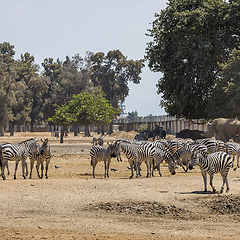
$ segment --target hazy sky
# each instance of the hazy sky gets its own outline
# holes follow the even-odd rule
[[[0,42],[7,41],[15,46],[16,58],[19,58],[21,53],[28,52],[34,56],[36,63],[40,64],[46,57],[65,59],[66,55],[71,56],[77,53],[84,57],[86,51],[98,52],[101,51],[106,53],[110,50],[118,49],[129,59],[139,59],[144,57],[146,45],[151,39],[145,35],[154,19],[154,13],[158,12],[166,7],[167,0],[0,0],[1,11],[0,18],[1,25],[0,38]],[[139,85],[130,84],[130,93],[125,102],[127,112],[136,110],[140,116],[145,116],[150,114],[157,115],[165,114],[165,111],[159,107],[160,97],[157,93],[156,84],[161,75],[160,73],[152,73],[146,65],[141,75],[142,79]]]

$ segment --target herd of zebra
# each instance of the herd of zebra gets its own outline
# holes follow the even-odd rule
[[[102,146],[103,142],[93,138],[92,146],[90,150],[91,164],[93,168],[93,178],[95,178],[95,170],[96,164],[100,161],[104,161],[105,171],[105,177],[109,177],[109,169],[111,158],[116,157],[118,161],[122,161],[121,159],[120,152],[124,153],[130,165],[131,171],[131,179],[134,175],[134,170],[136,173],[136,177],[141,176],[141,163],[145,162],[147,169],[147,173],[146,177],[150,177],[154,175],[154,169],[158,170],[161,177],[160,164],[164,161],[168,164],[168,168],[171,174],[175,175],[175,169],[179,166],[181,166],[185,172],[194,168],[195,165],[199,165],[204,181],[204,191],[207,191],[207,174],[210,174],[210,182],[213,192],[217,192],[213,185],[213,177],[214,173],[220,173],[223,179],[223,183],[220,192],[223,193],[225,182],[227,187],[226,193],[229,191],[228,176],[229,169],[234,166],[235,157],[237,156],[237,167],[239,167],[240,145],[233,142],[224,143],[223,141],[217,140],[211,138],[205,139],[200,139],[196,140],[175,138],[170,141],[164,139],[151,142],[147,141],[135,141],[123,139],[118,139],[112,143],[108,143],[107,147]]]
[[[43,140],[41,138],[42,144],[37,143],[38,139],[32,138],[25,141],[21,142],[17,144],[5,143],[0,144],[0,165],[2,170],[1,175],[4,181],[6,178],[5,173],[5,166],[8,171],[8,176],[9,174],[8,161],[15,161],[15,166],[14,179],[16,179],[16,175],[19,162],[21,161],[22,165],[22,175],[24,180],[28,174],[27,158],[29,155],[30,163],[30,171],[29,178],[32,178],[32,172],[35,160],[37,162],[36,167],[37,173],[39,178],[43,178],[44,162],[46,162],[45,171],[45,177],[48,178],[48,168],[51,157],[50,145],[47,138]],[[41,165],[41,175],[39,172],[39,168]]]

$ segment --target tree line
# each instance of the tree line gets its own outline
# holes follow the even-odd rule
[[[0,46],[0,135],[4,135],[4,128],[9,124],[10,132],[12,136],[14,132],[14,125],[20,124],[23,125],[29,124],[32,132],[34,124],[50,123],[51,124],[59,124],[63,126],[94,123],[99,124],[109,124],[116,116],[120,114],[119,103],[124,101],[129,92],[128,84],[130,81],[137,84],[141,82],[140,74],[145,61],[141,60],[129,60],[122,54],[120,50],[112,50],[105,54],[101,52],[93,53],[88,51],[83,58],[78,53],[71,57],[67,56],[64,60],[49,58],[45,58],[41,65],[36,64],[34,57],[28,52],[21,54],[20,59],[15,59],[14,45],[4,41]],[[75,112],[77,108],[80,112]]]

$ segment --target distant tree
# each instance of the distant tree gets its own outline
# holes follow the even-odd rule
[[[141,80],[140,76],[141,70],[144,65],[142,60],[129,60],[118,50],[112,50],[107,53],[106,56],[103,52],[99,52],[91,55],[91,79],[94,85],[101,88],[105,94],[106,97],[111,103],[116,108],[121,100],[122,103],[128,95],[129,91],[128,83],[131,82],[138,84]],[[113,131],[110,125],[110,133]]]
[[[128,115],[126,117],[127,119],[132,120],[136,117],[138,117],[138,112],[136,111],[131,111],[133,112],[128,112]]]
[[[49,120],[49,121],[62,126],[62,129],[71,124],[78,124],[88,126],[91,124],[108,124],[120,114],[120,108],[114,108],[99,90],[91,92],[83,92],[73,96],[72,100],[69,101],[68,104],[57,107],[53,116]],[[61,143],[63,140],[63,134],[61,134]],[[86,135],[90,134],[86,130]],[[88,127],[85,129],[89,129]]]
[[[0,135],[3,136],[4,134],[4,126],[8,124],[7,123],[13,119],[13,114],[12,107],[14,104],[16,98],[15,97],[16,83],[15,78],[16,80],[16,68],[14,58],[15,53],[14,48],[14,46],[9,43],[5,42],[1,43],[0,44],[0,103],[1,101],[0,108]]]
[[[126,96],[129,94],[129,90],[128,83],[131,82],[138,84],[141,80],[140,76],[141,70],[143,66],[143,60],[129,60],[118,50],[112,50],[114,51],[109,51],[106,55],[101,52],[96,53],[91,55],[91,79],[95,87],[96,86],[100,86],[105,94],[107,99],[112,103],[114,107],[117,107],[119,101],[124,101]]]
[[[224,63],[228,58],[232,50],[239,44],[240,36],[240,15],[240,0],[229,1],[219,0],[194,0],[190,1],[182,0],[169,0],[168,5],[160,14],[157,14],[152,27],[148,35],[153,39],[148,44],[146,51],[146,57],[149,61],[149,66],[152,71],[164,73],[162,77],[157,84],[158,92],[162,94],[161,106],[172,116],[183,117],[190,119],[199,118],[211,118],[214,101],[213,95],[217,88],[220,80],[219,75],[221,71],[220,64]],[[219,104],[214,112],[216,114],[223,106]]]

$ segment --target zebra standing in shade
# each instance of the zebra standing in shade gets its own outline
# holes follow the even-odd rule
[[[43,178],[44,162],[45,161],[46,161],[45,174],[46,179],[48,179],[48,174],[47,176],[48,171],[48,167],[50,162],[51,156],[50,146],[48,142],[48,138],[47,138],[43,140],[41,138],[42,144],[43,145],[38,144],[38,151],[32,152],[30,154],[30,175],[29,177],[31,180],[32,176],[32,170],[34,165],[34,161],[37,161],[36,169],[39,178]],[[39,167],[41,164],[41,176],[39,173]]]
[[[239,164],[240,150],[240,145],[236,143],[230,142],[226,142],[228,143],[225,143],[226,148],[226,152],[230,154],[231,155],[233,155],[233,162],[232,167],[234,167],[235,156],[236,157],[237,155],[237,167],[233,169],[235,170],[234,171],[238,168],[239,168]]]
[[[199,166],[201,170],[204,182],[204,190],[206,193],[207,189],[207,178],[206,174],[208,173],[210,176],[210,184],[214,193],[216,192],[216,190],[213,185],[213,179],[214,173],[220,173],[223,179],[223,183],[220,192],[221,193],[223,192],[225,183],[226,183],[227,188],[226,192],[230,191],[229,190],[229,186],[227,177],[229,170],[232,165],[232,162],[231,157],[228,153],[224,152],[217,152],[207,155],[199,153],[194,153],[193,157],[192,157],[189,169],[193,169],[194,164],[200,165]]]
[[[22,161],[22,175],[24,178],[25,180],[26,176],[25,175],[26,159],[29,154],[29,153],[38,151],[37,148],[37,143],[36,145],[37,139],[33,138],[22,142],[18,144],[9,144],[11,143],[3,144],[2,147],[2,152],[1,150],[2,156],[2,177],[4,181],[6,178],[4,172],[6,164],[7,166],[8,161],[14,161],[16,162],[15,166],[14,179],[16,179],[16,174],[19,162],[20,161]]]

